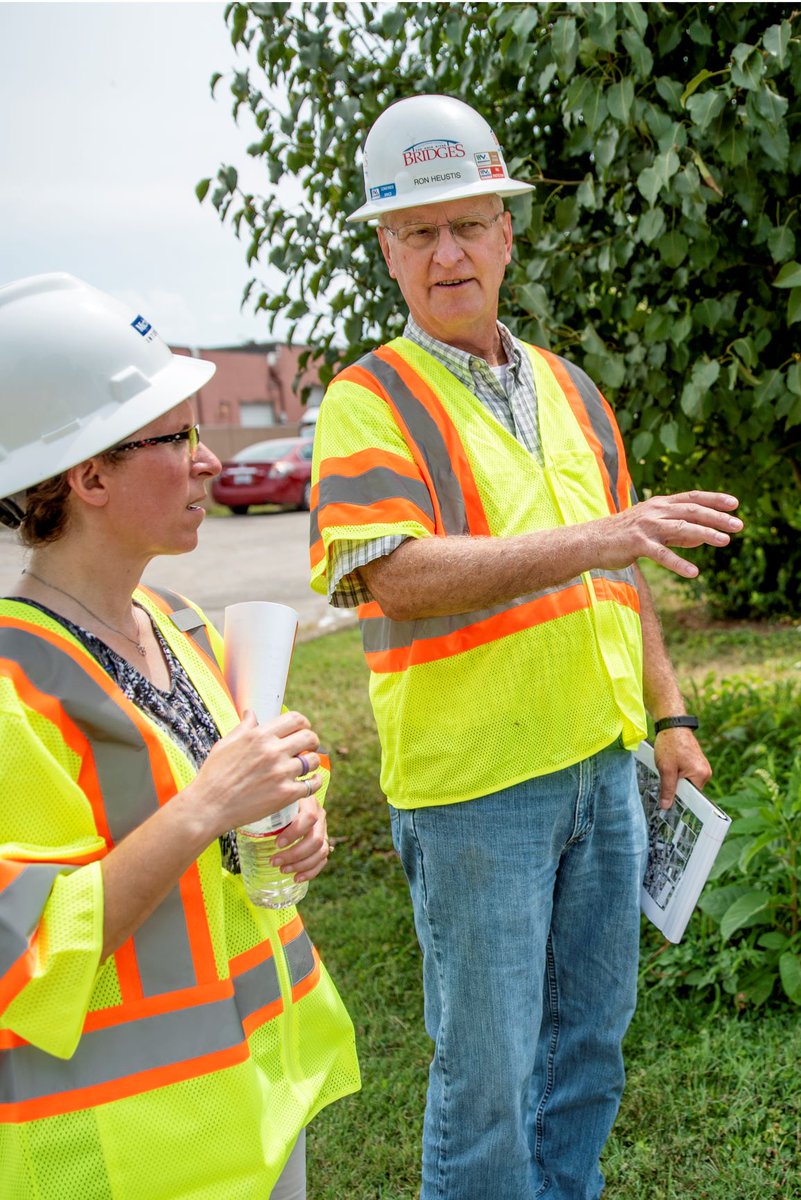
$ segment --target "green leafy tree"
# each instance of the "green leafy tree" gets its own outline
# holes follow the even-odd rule
[[[249,109],[261,134],[247,152],[264,163],[269,185],[261,197],[241,190],[235,168],[227,165],[198,185],[242,240],[255,277],[264,262],[282,270],[287,284],[274,290],[252,281],[245,297],[259,310],[294,323],[312,313],[310,343],[330,371],[403,327],[396,286],[387,278],[372,230],[343,222],[363,198],[359,151],[370,125],[390,101],[432,90],[459,96],[480,109],[499,134],[511,173],[538,183],[536,192],[510,202],[517,242],[502,301],[504,318],[518,335],[580,361],[612,400],[630,449],[635,480],[642,489],[725,488],[741,495],[750,532],[724,560],[699,551],[715,601],[731,614],[797,612],[801,591],[801,244],[801,10],[785,4],[542,3],[538,4],[259,4],[232,4],[225,13],[243,64],[229,80],[234,115]],[[288,175],[303,189],[300,203],[281,204],[276,187]]]

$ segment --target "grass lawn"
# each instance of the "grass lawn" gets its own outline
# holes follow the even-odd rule
[[[337,848],[327,871],[313,883],[302,909],[307,925],[348,1005],[356,1027],[363,1075],[363,1092],[330,1107],[315,1119],[309,1135],[309,1200],[412,1200],[417,1196],[420,1137],[430,1045],[423,1027],[420,963],[405,882],[392,848],[386,806],[378,785],[379,750],[367,696],[367,676],[357,631],[349,630],[297,646],[288,702],[311,715],[331,754],[334,778],[329,805],[330,832]],[[604,1158],[608,1200],[801,1200],[801,1103],[797,1069],[801,1054],[801,1024],[787,1007],[752,1015],[645,988],[627,1042],[628,1084],[621,1112]],[[708,625],[699,606],[655,571],[648,574],[664,619],[665,631],[683,686],[738,677],[754,682],[795,679],[801,671],[801,632],[792,626]],[[650,940],[643,950],[648,955],[658,943]]]

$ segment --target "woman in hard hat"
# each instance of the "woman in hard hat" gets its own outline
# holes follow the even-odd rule
[[[275,912],[250,905],[229,859],[227,832],[300,800],[296,844],[282,859],[299,880],[317,875],[328,857],[325,819],[315,794],[324,785],[317,737],[304,716],[290,712],[260,727],[250,715],[240,722],[220,674],[220,638],[198,610],[180,596],[139,586],[142,571],[153,555],[184,553],[196,545],[206,483],[220,464],[199,438],[189,397],[213,374],[213,364],[173,354],[143,317],[70,276],[47,274],[0,288],[0,518],[18,529],[31,552],[24,572],[0,612],[0,1195],[48,1200],[181,1200],[287,1200],[305,1196],[302,1130],[319,1108],[359,1087],[351,1022],[293,907]]]

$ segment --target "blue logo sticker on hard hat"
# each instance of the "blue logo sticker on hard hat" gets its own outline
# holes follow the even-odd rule
[[[152,326],[145,318],[138,314],[131,325],[141,336],[146,337],[151,330]]]
[[[390,183],[375,187],[371,187],[369,196],[370,200],[374,200],[385,199],[396,195],[397,191],[395,183]]]

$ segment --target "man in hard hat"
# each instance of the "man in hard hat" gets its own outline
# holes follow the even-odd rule
[[[666,805],[682,775],[703,786],[710,774],[662,643],[657,618],[635,560],[644,555],[686,578],[697,569],[667,546],[725,545],[741,527],[735,497],[704,491],[634,502],[622,441],[612,411],[590,379],[574,364],[516,339],[497,319],[499,291],[512,248],[512,223],[501,198],[529,191],[531,185],[509,178],[501,149],[484,118],[458,99],[419,95],[392,105],[377,119],[364,146],[366,201],[349,219],[377,221],[381,251],[410,311],[405,334],[337,375],[322,404],[316,437],[311,545],[313,586],[337,605],[358,605],[395,844],[407,873],[423,957],[426,1026],[435,1044],[424,1125],[422,1200],[597,1200],[604,1186],[598,1160],[617,1111],[623,1084],[622,1039],[635,1006],[640,891],[647,841],[631,752],[646,734],[646,706],[656,721],[656,756]]]

